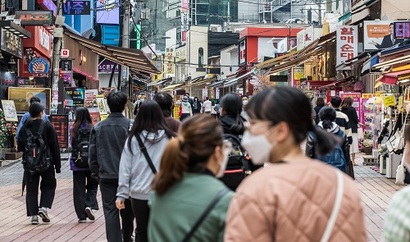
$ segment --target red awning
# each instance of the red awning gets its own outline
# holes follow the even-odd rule
[[[380,81],[381,82],[385,84],[393,85],[397,84],[398,77],[401,75],[409,74],[410,72],[410,70],[404,70],[402,71],[392,72],[384,74]]]

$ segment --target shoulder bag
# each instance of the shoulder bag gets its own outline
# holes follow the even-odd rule
[[[157,171],[150,157],[144,144],[141,139],[140,135],[138,133],[136,136],[137,142],[138,140],[140,150],[142,151],[147,161],[149,166],[154,174],[158,173],[157,172]]]
[[[191,238],[195,232],[205,219],[215,206],[220,200],[229,190],[230,189],[224,188],[214,197],[214,198],[210,203],[205,210],[198,219],[192,227],[191,229],[181,242],[186,242],[190,241]]]
[[[343,197],[344,185],[344,181],[342,172],[340,170],[336,170],[337,180],[337,186],[335,202],[334,201],[333,209],[330,216],[325,230],[320,241],[321,242],[328,242],[329,240],[338,216],[340,209]]]

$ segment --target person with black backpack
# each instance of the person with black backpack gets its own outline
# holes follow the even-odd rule
[[[221,98],[220,105],[220,118],[219,120],[224,132],[224,139],[230,141],[232,144],[233,149],[229,157],[227,166],[224,175],[221,179],[229,188],[235,191],[243,179],[255,169],[249,159],[246,157],[245,152],[241,145],[242,136],[245,130],[244,122],[247,122],[241,115],[243,105],[241,97],[234,93],[228,93]]]
[[[38,216],[41,216],[43,222],[50,222],[50,218],[47,210],[51,208],[55,197],[56,183],[55,173],[61,173],[61,162],[60,151],[56,133],[50,122],[42,119],[44,112],[44,108],[39,102],[33,102],[29,108],[30,117],[23,126],[18,139],[18,151],[23,152],[23,156],[24,178],[23,182],[26,186],[26,196],[27,216],[31,216],[31,223],[35,225],[38,224]],[[40,203],[38,203],[38,197],[39,183],[41,192],[40,199]],[[41,176],[41,185],[40,183]]]
[[[99,209],[97,199],[98,181],[91,176],[91,172],[88,165],[89,143],[90,135],[92,127],[93,127],[91,117],[87,108],[80,107],[76,109],[75,120],[71,133],[72,153],[70,159],[70,168],[73,172],[73,192],[74,208],[80,223],[85,223],[87,218],[91,220],[95,220],[94,211]]]

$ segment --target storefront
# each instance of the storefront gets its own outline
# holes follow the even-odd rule
[[[25,29],[30,32],[32,37],[29,39],[23,39],[23,57],[19,61],[19,65],[18,86],[25,87],[23,86],[38,87],[46,87],[50,83],[51,75],[51,67],[52,47],[53,39],[52,35],[49,30],[42,26],[26,26]]]
[[[7,88],[11,86],[16,86],[17,84],[16,73],[18,73],[18,60],[23,57],[23,50],[22,39],[31,37],[31,34],[20,26],[16,24],[11,21],[0,21],[0,42],[1,40],[0,49],[0,95],[1,99],[7,99]]]

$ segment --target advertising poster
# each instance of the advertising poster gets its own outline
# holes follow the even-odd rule
[[[364,21],[364,50],[374,50],[386,48],[393,46],[392,38],[394,39],[392,35],[394,34],[394,29],[392,21]]]
[[[103,24],[119,24],[119,12],[120,1],[116,0],[97,0],[96,3],[97,14],[96,15],[96,23]]]
[[[40,99],[40,103],[46,108],[45,113],[48,114],[50,113],[51,97],[51,89],[49,88],[33,88],[23,87],[25,88],[17,87],[9,87],[8,90],[8,99],[14,101],[17,113],[23,113],[28,112],[30,98],[34,96],[38,97]]]
[[[1,100],[2,105],[5,117],[5,120],[8,122],[18,122],[17,112],[15,106],[14,101],[12,100]]]
[[[98,123],[100,120],[100,114],[98,108],[90,108],[88,109],[92,120],[92,124],[94,125]]]
[[[97,105],[99,112],[100,116],[103,115],[109,114],[108,113],[105,101],[104,102],[104,98],[96,98]]]
[[[89,90],[85,90],[85,97],[84,104],[85,102],[85,107],[90,109],[91,108],[97,108],[96,97],[98,94],[98,90],[96,89],[87,89]]]

